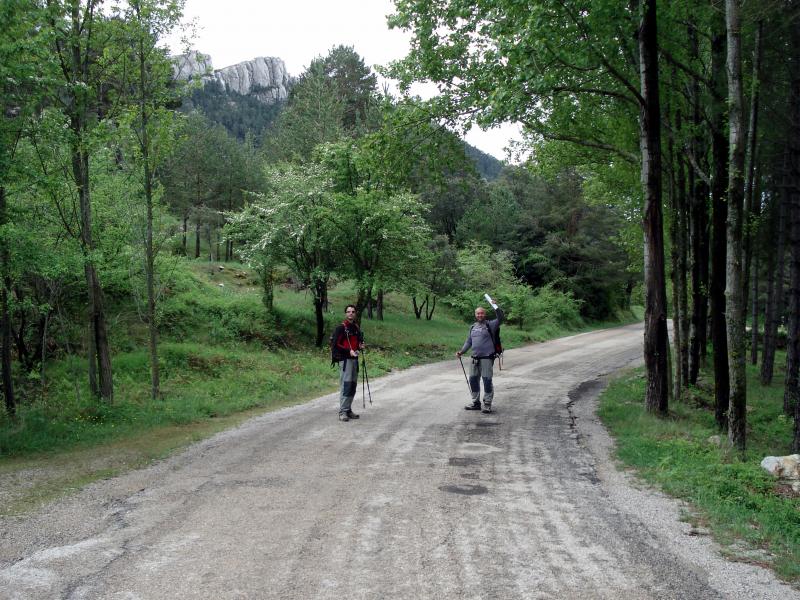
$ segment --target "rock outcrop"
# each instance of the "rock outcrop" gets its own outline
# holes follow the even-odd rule
[[[274,57],[260,57],[221,69],[213,70],[210,56],[194,51],[175,58],[175,78],[186,79],[196,76],[207,82],[216,81],[224,91],[253,96],[266,104],[272,104],[287,98],[290,79],[282,59]]]
[[[174,68],[174,77],[179,80],[187,80],[193,77],[197,76],[201,77],[211,75],[213,68],[210,56],[196,51],[190,51],[189,53],[172,57]]]

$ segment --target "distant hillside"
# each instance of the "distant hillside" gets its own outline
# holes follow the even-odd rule
[[[464,141],[465,150],[468,157],[472,159],[478,172],[485,180],[490,181],[496,179],[499,175],[504,165],[503,162],[471,145]]]
[[[176,77],[183,79],[201,75],[203,84],[192,92],[184,102],[184,111],[199,110],[211,121],[222,125],[234,136],[243,141],[248,131],[252,133],[256,141],[260,140],[264,131],[277,117],[285,104],[293,81],[286,71],[282,60],[274,57],[261,57],[222,69],[212,70],[211,57],[196,52],[175,57]],[[473,160],[477,171],[482,178],[489,181],[497,178],[503,166],[503,162],[464,141],[466,155]]]
[[[210,120],[224,126],[231,134],[243,141],[248,131],[252,132],[256,140],[260,139],[262,132],[274,121],[286,100],[277,101],[271,104],[266,104],[255,95],[245,95],[232,91],[226,91],[218,81],[208,81],[201,87],[194,90],[189,98],[184,103],[184,107],[187,111],[198,109]]]

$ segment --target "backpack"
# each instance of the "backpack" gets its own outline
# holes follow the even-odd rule
[[[493,339],[495,352],[495,356],[498,360],[498,365],[501,371],[502,369],[502,359],[503,349],[500,334],[500,326],[498,323],[497,331],[492,335]]]
[[[349,337],[349,335],[359,335],[359,333],[349,334],[346,327],[342,324],[339,324],[333,331],[330,337],[331,365],[332,367],[341,361],[346,360],[350,358],[349,354],[343,353],[345,352],[336,346],[340,334],[343,333]]]
[[[342,360],[342,356],[340,354],[336,345],[340,325],[334,328],[331,334],[329,342],[330,346],[331,358],[331,367],[335,366],[338,362]]]

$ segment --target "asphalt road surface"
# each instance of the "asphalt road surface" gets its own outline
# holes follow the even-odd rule
[[[410,369],[372,382],[373,404],[358,421],[339,423],[335,395],[261,416],[149,468],[95,484],[30,516],[0,519],[0,597],[17,599],[308,598],[508,599],[519,598],[778,598],[786,600],[800,595],[757,566],[724,561],[710,539],[680,520],[681,504],[639,485],[615,468],[609,457],[610,440],[592,413],[602,376],[641,362],[642,328],[636,325],[575,336],[507,352],[502,372],[496,373],[495,413],[488,415],[462,409],[468,401],[467,385],[457,360]]]

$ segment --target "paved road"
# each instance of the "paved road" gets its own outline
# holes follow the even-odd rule
[[[0,598],[92,598],[115,599],[205,598],[411,598],[626,598],[800,598],[761,568],[721,560],[706,537],[689,535],[690,526],[678,521],[680,504],[632,485],[607,459],[610,441],[591,413],[599,377],[640,361],[642,330],[638,325],[580,335],[509,352],[496,381],[496,412],[490,416],[462,410],[467,398],[466,382],[456,360],[407,370],[373,382],[374,405],[356,422],[338,423],[334,396],[259,417],[150,468],[100,483],[31,517],[0,520]]]

